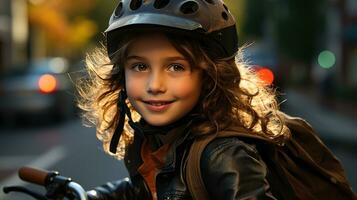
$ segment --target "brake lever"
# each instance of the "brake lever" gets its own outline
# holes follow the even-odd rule
[[[38,200],[48,200],[45,196],[39,193],[33,191],[21,186],[6,186],[8,187],[3,187],[3,192],[7,194],[7,193],[14,192],[21,192],[29,195]]]

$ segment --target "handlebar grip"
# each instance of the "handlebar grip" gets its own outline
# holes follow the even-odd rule
[[[52,172],[49,172],[45,170],[42,170],[29,167],[21,167],[18,172],[20,178],[25,181],[36,184],[45,186],[47,178]]]

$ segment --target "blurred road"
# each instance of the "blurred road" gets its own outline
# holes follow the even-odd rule
[[[1,188],[5,185],[24,184],[15,173],[18,168],[25,165],[51,170],[59,171],[61,175],[70,177],[75,181],[81,184],[85,189],[89,189],[93,187],[109,181],[126,177],[127,175],[123,162],[118,161],[104,153],[102,149],[101,144],[96,138],[94,129],[82,127],[80,120],[74,120],[61,124],[49,125],[46,127],[36,127],[30,126],[19,129],[5,129],[0,127],[0,186]],[[0,196],[0,200],[29,200],[33,198],[21,194],[4,196],[1,189]],[[43,188],[33,187],[39,190]]]
[[[1,189],[4,185],[23,184],[16,176],[16,170],[20,167],[25,165],[59,171],[62,175],[71,177],[86,189],[99,185],[108,181],[125,177],[128,175],[122,162],[116,160],[105,154],[102,150],[101,143],[96,140],[94,128],[84,128],[79,119],[74,120],[59,124],[54,124],[43,127],[28,126],[20,128],[0,128],[0,185]],[[357,146],[356,126],[355,119],[340,114],[333,111],[322,108],[308,96],[293,90],[287,90],[284,98],[289,99],[284,104],[285,111],[290,114],[300,116],[307,119],[320,134],[323,139],[342,162],[346,170],[349,179],[352,184],[353,189],[357,192],[357,151],[355,147]],[[30,200],[31,198],[21,194],[16,196],[15,194],[4,196],[1,190],[0,195],[0,200],[7,200],[11,199],[22,200]],[[35,187],[37,190],[42,188]]]

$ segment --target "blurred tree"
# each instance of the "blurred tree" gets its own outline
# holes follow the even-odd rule
[[[265,9],[264,4],[264,0],[248,0],[246,3],[245,8],[245,12],[244,12],[246,15],[245,19],[242,23],[242,30],[247,37],[248,38],[259,38],[263,37],[264,33],[264,31],[263,26],[266,19],[266,12],[268,12],[269,11]]]
[[[311,63],[316,57],[318,49],[322,40],[325,27],[325,20],[326,0],[268,0],[269,5],[269,10],[268,14],[272,19],[274,26],[276,42],[278,46],[278,50],[283,60],[292,63],[298,63],[301,67],[305,67],[305,69],[300,69],[306,71],[304,79],[308,81],[311,68]]]
[[[97,40],[107,23],[107,19],[116,2],[112,1],[86,0],[50,0],[44,1],[36,0],[32,0],[29,6],[29,21],[33,35],[40,31],[45,38],[45,47],[40,48],[45,48],[46,56],[55,55],[65,56],[74,59],[82,54],[85,48],[92,43],[94,37],[95,35]],[[32,41],[31,43],[36,43],[36,41]]]
[[[308,64],[312,59],[316,52],[319,39],[324,28],[325,6],[325,0],[316,0],[312,1],[306,0],[281,0],[276,2],[281,5],[277,5],[275,20],[276,24],[276,37],[279,38],[278,43],[281,51],[292,58],[300,60]]]
[[[91,10],[89,17],[91,20],[95,21],[98,28],[98,30],[94,38],[93,37],[94,41],[99,41],[103,39],[103,33],[107,27],[108,26],[109,18],[111,15],[114,9],[117,5],[119,1],[117,0],[104,0],[106,1],[100,0],[95,0],[96,7],[94,8],[96,9]]]

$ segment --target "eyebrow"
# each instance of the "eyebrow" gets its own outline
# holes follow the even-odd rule
[[[163,60],[168,61],[175,61],[180,60],[187,61],[189,60],[184,57],[180,56],[174,56],[172,57],[167,57]],[[127,60],[127,61],[132,59],[143,60],[148,60],[147,58],[135,55],[130,55],[132,56],[128,56],[126,60]]]

